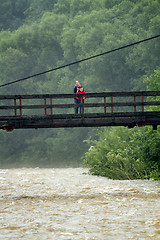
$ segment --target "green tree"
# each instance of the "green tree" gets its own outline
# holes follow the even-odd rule
[[[146,77],[145,76],[144,81],[147,85],[147,90],[150,91],[160,91],[160,67],[159,67],[154,71],[155,72],[148,77]]]
[[[85,166],[89,167],[91,173],[97,175],[105,176],[109,178],[116,179],[130,179],[145,178],[147,175],[147,168],[144,163],[143,163],[137,158],[135,158],[132,146],[130,143],[131,138],[130,137],[132,130],[122,127],[118,127],[114,128],[104,128],[103,131],[99,132],[99,140],[93,143],[88,152],[86,153],[84,163]]]
[[[10,0],[0,1],[0,30],[4,30],[9,29],[13,30],[16,29],[24,23],[25,19],[25,12],[28,8],[31,0],[13,0],[15,1]]]
[[[54,6],[54,4],[58,1],[56,0],[30,0],[30,2],[29,6],[25,12],[27,22],[39,21],[43,15],[45,11],[46,12],[49,12],[53,10]]]

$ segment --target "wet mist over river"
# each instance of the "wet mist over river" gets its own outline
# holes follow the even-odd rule
[[[112,180],[102,177],[90,176],[87,169],[78,168],[58,169],[35,169],[12,169],[8,170],[4,169],[0,169],[0,239],[5,240],[22,239],[29,240],[58,239],[75,240],[88,240],[92,239],[101,240],[126,240],[130,239],[137,240],[160,240],[160,181],[145,180],[125,181]]]

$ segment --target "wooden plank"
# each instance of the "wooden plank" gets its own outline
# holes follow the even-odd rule
[[[103,114],[79,114],[79,116],[77,116],[72,114],[68,115],[64,115],[63,118],[58,118],[62,115],[58,115],[57,117],[53,116],[40,116],[42,117],[36,116],[29,116],[31,117],[25,116],[15,116],[11,118],[7,117],[0,117],[0,128],[2,129],[7,125],[12,126],[15,128],[47,128],[54,127],[52,128],[65,127],[82,127],[105,126],[128,126],[132,127],[138,125],[160,125],[160,112],[147,112],[145,113],[131,113]]]
[[[160,96],[160,91],[133,91],[131,92],[109,92],[93,93],[79,94],[79,96],[87,96],[91,98],[108,97],[112,97],[110,96],[117,97],[121,97],[138,96]],[[73,98],[78,95],[76,94],[34,94],[30,95],[0,95],[0,100],[9,99],[38,99],[51,98],[56,99],[69,98]]]
[[[143,106],[141,105],[148,106],[158,106],[160,105],[160,101],[153,101],[151,102],[139,102],[133,103],[135,102],[122,102],[104,103],[95,103],[73,104],[49,104],[43,105],[45,104],[39,105],[24,105],[18,106],[20,105],[12,106],[8,105],[0,106],[0,109],[36,109],[53,108],[72,108],[79,107],[83,105],[85,107],[113,107],[131,106]]]
[[[108,113],[93,113],[75,114],[59,114],[44,116],[46,115],[35,115],[13,116],[0,116],[0,121],[5,120],[16,120],[14,119],[21,120],[26,119],[30,120],[35,119],[35,120],[44,119],[78,119],[83,117],[84,118],[99,118],[116,117],[126,117],[131,116],[135,117],[140,116],[140,117],[147,116],[155,116],[160,118],[160,112],[158,111],[150,111],[146,112],[126,112]]]

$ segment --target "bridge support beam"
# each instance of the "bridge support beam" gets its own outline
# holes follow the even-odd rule
[[[153,126],[153,130],[157,130],[157,125],[151,125]]]
[[[8,131],[12,131],[13,129],[42,128],[50,128],[81,127],[86,127],[107,126],[127,126],[130,128],[135,126],[142,127],[146,125],[150,125],[153,126],[153,130],[157,130],[157,126],[160,125],[160,112],[149,112],[141,113],[143,112],[129,113],[122,113],[106,113],[100,114],[102,113],[92,114],[63,114],[48,116],[16,116],[8,117],[6,116],[0,117],[0,128]]]

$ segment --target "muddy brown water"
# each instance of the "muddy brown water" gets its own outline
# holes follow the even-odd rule
[[[93,239],[100,240],[126,240],[130,239],[137,240],[160,240],[160,182],[151,180],[137,180],[131,181],[127,180],[123,181],[115,180],[89,175],[87,169],[80,168],[52,169],[37,169],[0,169],[0,240],[18,239],[33,240],[62,239],[69,240],[89,240]]]

